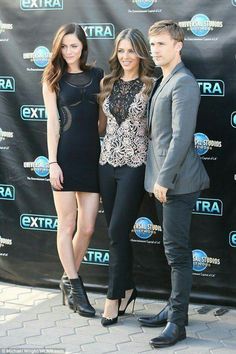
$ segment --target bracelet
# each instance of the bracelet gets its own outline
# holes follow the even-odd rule
[[[49,165],[57,163],[57,161],[52,161],[54,162],[49,162]]]

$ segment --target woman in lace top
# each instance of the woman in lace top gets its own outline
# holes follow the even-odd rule
[[[145,40],[141,32],[136,29],[125,29],[116,38],[114,50],[109,62],[111,73],[103,79],[100,100],[102,107],[107,119],[106,133],[103,141],[99,163],[100,187],[106,220],[107,220],[110,245],[109,278],[108,290],[102,322],[104,326],[110,325],[117,322],[118,316],[124,314],[128,304],[136,299],[136,291],[132,275],[132,246],[128,238],[138,213],[144,192],[144,177],[147,149],[147,119],[146,114],[148,97],[152,89],[154,80],[151,76],[153,72],[153,64],[149,56]]]

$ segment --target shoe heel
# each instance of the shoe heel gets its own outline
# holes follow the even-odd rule
[[[134,311],[134,310],[136,298],[133,300],[132,310],[131,312],[133,315]]]
[[[71,286],[69,282],[69,280],[65,273],[64,273],[60,281],[59,286],[60,289],[62,294],[62,305],[64,305],[64,306],[68,304],[68,297],[70,293]]]
[[[125,308],[123,309],[125,310],[119,310],[118,315],[121,316],[125,314],[126,310],[131,302],[133,301],[132,314],[134,311],[134,307],[137,295],[137,290],[134,288],[132,293],[127,303]]]
[[[66,296],[64,291],[62,290],[61,289],[62,297],[62,305],[65,306],[66,304],[65,300]]]

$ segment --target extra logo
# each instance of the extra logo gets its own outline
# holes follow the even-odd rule
[[[202,198],[198,198],[198,199],[193,210],[193,214],[199,214],[215,216],[222,216],[223,214],[223,203],[220,199]]]
[[[63,10],[63,0],[20,0],[20,7],[23,11],[34,10]]]
[[[194,136],[195,149],[198,155],[204,155],[210,150],[212,150],[212,148],[220,148],[222,147],[222,143],[223,142],[219,141],[210,140],[206,134],[199,132],[197,133],[195,133]]]
[[[34,52],[30,53],[23,53],[23,59],[28,60],[29,60],[35,64],[39,69],[29,68],[26,69],[29,71],[42,71],[47,65],[49,61],[51,54],[47,47],[43,46],[39,46],[34,49]]]
[[[32,162],[24,162],[23,164],[24,168],[29,168],[34,171],[37,176],[42,177],[47,177],[49,174],[49,163],[48,159],[44,156],[39,156]]]
[[[218,80],[212,79],[206,80],[208,79],[198,79],[197,81],[200,89],[201,95],[201,96],[205,96],[224,97],[225,95],[225,84],[223,80]]]
[[[220,260],[219,258],[215,258],[209,257],[207,255],[204,251],[199,249],[196,249],[192,251],[193,259],[193,271],[198,272],[202,272],[207,269],[206,268],[211,266],[214,265],[220,265]]]
[[[45,231],[57,231],[58,223],[57,217],[55,216],[46,215],[28,214],[22,214],[20,217],[20,224],[21,228],[26,229],[38,231],[38,230]]]
[[[232,247],[236,247],[236,231],[231,231],[229,235],[229,245]]]
[[[83,259],[82,263],[96,265],[104,266],[108,266],[109,264],[109,252],[108,250],[100,249],[93,249],[89,248],[86,253],[86,254]]]
[[[0,76],[0,92],[15,92],[15,79],[13,77],[9,76]]]
[[[194,36],[199,37],[203,37],[207,36],[209,32],[214,30],[216,28],[222,28],[223,26],[223,22],[221,21],[210,20],[207,15],[203,14],[197,14],[192,17],[190,21],[183,21],[179,22],[180,27],[185,28],[189,31],[191,31]]]
[[[22,105],[20,109],[20,115],[23,120],[32,121],[46,121],[47,119],[47,113],[44,105]]]
[[[236,111],[235,111],[231,113],[231,126],[234,128],[236,128]]]
[[[1,184],[0,185],[0,199],[7,200],[15,200],[15,187],[11,185]]]
[[[115,29],[113,24],[111,23],[80,23],[86,35],[87,39],[114,39],[115,37]]]

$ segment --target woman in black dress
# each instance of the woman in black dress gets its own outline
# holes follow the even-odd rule
[[[99,111],[97,97],[103,73],[101,69],[86,65],[88,51],[85,33],[79,24],[69,24],[61,27],[58,31],[53,42],[51,59],[43,74],[43,96],[48,115],[47,132],[50,174],[50,181],[52,186],[54,201],[58,218],[57,246],[60,259],[65,272],[60,285],[63,295],[67,295],[69,306],[74,308],[80,315],[91,317],[95,315],[95,310],[90,304],[83,286],[82,280],[78,273],[79,268],[89,244],[93,232],[99,204],[98,166],[100,148],[98,126]]]
[[[129,239],[129,235],[134,224],[144,193],[144,178],[148,139],[147,132],[147,117],[146,113],[148,98],[153,86],[154,80],[151,76],[153,71],[154,65],[149,56],[145,40],[141,32],[136,29],[125,29],[117,36],[113,53],[110,59],[111,73],[103,78],[100,100],[104,112],[107,118],[106,134],[103,141],[100,158],[100,187],[107,224],[110,243],[109,274],[108,290],[102,322],[103,327],[117,323],[118,315],[124,314],[129,303],[136,299],[136,291],[132,275],[132,247]]]

